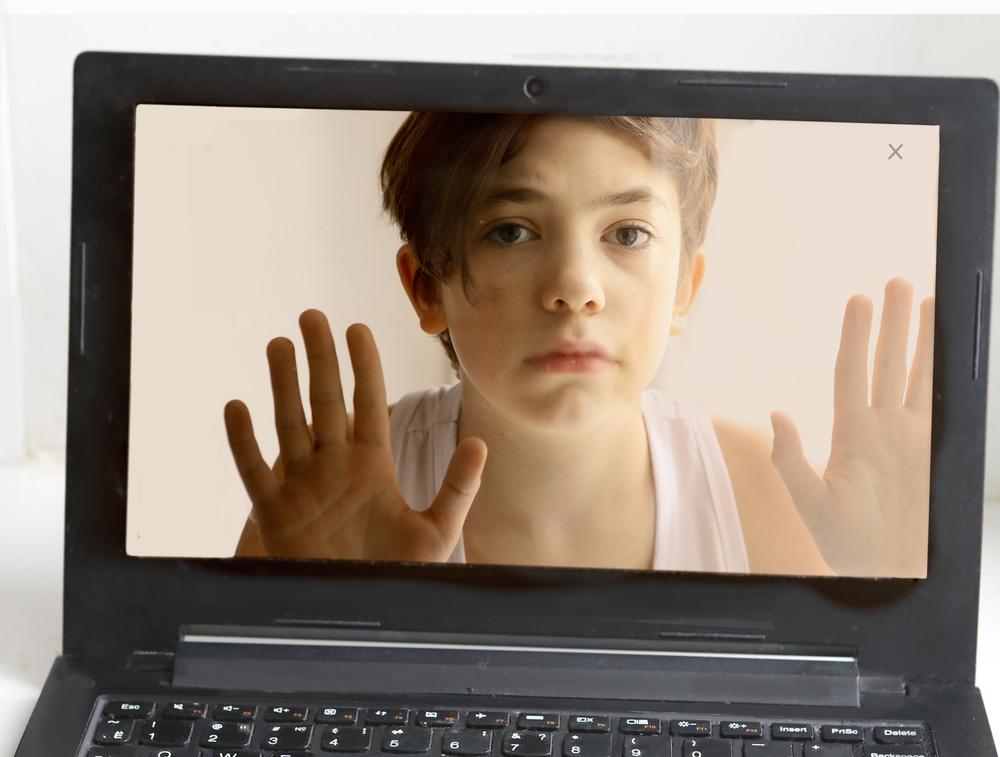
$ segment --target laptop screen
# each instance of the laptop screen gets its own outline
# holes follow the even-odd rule
[[[938,200],[938,126],[627,117],[532,116],[140,105],[137,109],[127,536],[129,555],[168,557],[264,556],[771,574],[923,578],[927,573],[933,324]],[[327,326],[340,364],[333,368]]]

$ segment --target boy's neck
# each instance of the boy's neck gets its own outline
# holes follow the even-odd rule
[[[481,397],[463,395],[463,407],[459,420],[458,441],[474,436],[484,439],[489,451],[481,486],[465,524],[465,545],[468,562],[602,567],[651,568],[655,519],[655,494],[648,440],[639,400],[599,428],[583,433],[557,434],[500,419]]]

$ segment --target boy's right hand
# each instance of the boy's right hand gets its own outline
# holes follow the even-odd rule
[[[275,419],[284,478],[280,482],[261,456],[246,405],[235,399],[225,407],[225,423],[236,465],[253,505],[255,517],[267,555],[275,557],[446,562],[458,542],[467,513],[478,490],[487,452],[485,443],[477,438],[464,439],[453,455],[441,489],[427,511],[411,510],[398,485],[390,444],[389,417],[379,356],[370,330],[359,323],[347,329],[347,341],[355,377],[353,435],[349,426],[334,343],[326,317],[318,310],[308,310],[299,317],[310,371],[309,395],[313,421],[311,434],[301,403],[293,344],[285,338],[272,339],[267,349],[275,411]]]

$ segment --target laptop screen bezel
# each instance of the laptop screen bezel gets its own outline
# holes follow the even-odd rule
[[[636,639],[668,644],[686,627],[697,638],[726,637],[737,643],[854,650],[864,676],[905,677],[906,681],[972,684],[974,672],[980,561],[990,292],[997,136],[997,88],[987,80],[748,73],[85,53],[76,60],[74,98],[64,634],[64,653],[97,660],[120,659],[136,650],[173,651],[181,625],[276,626],[299,621],[410,632],[596,639]],[[937,125],[941,128],[929,569],[926,580],[802,578],[542,568],[301,561],[138,558],[125,553],[135,109],[141,103],[256,107],[606,114]],[[525,82],[535,75],[547,84],[542,96],[527,95]]]

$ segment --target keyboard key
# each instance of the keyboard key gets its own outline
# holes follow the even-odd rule
[[[852,745],[846,743],[840,744],[830,743],[832,744],[817,744],[803,745],[803,754],[807,757],[855,757]]]
[[[315,757],[314,752],[308,751],[295,750],[293,751],[277,751],[268,753],[268,757]]]
[[[864,750],[865,757],[926,757],[926,752],[922,746],[904,745],[892,745],[888,746],[866,746]]]
[[[215,750],[211,752],[211,757],[261,757],[261,753],[257,750],[247,750],[239,749],[235,750],[228,749],[224,750]],[[199,757],[208,757],[208,754],[202,753]],[[300,755],[296,757],[302,757]]]
[[[738,721],[722,721],[719,727],[719,736],[725,738],[740,738],[759,739],[762,734],[762,728],[760,722]]]
[[[641,718],[637,717],[631,718],[624,717],[619,719],[619,729],[622,734],[659,734],[661,730],[660,720],[653,718]]]
[[[502,744],[502,753],[508,757],[549,757],[552,753],[552,735],[546,732],[524,731],[515,731],[506,734]]]
[[[876,742],[882,744],[920,744],[923,740],[923,730],[919,727],[875,727],[873,730],[873,737]]]
[[[141,719],[150,716],[153,710],[153,702],[125,701],[114,701],[107,704],[104,709],[104,716],[109,719],[121,720],[124,719]]]
[[[323,707],[316,712],[315,722],[320,723],[325,723],[337,725],[356,725],[358,718],[358,708]]]
[[[404,709],[369,709],[367,713],[366,720],[366,725],[406,725],[408,718],[408,710]]]
[[[94,743],[104,745],[117,745],[129,743],[135,720],[129,719],[118,719],[106,718],[99,723],[93,738]]]
[[[731,746],[732,742],[724,739],[713,739],[709,738],[697,739],[685,738],[682,742],[682,757],[739,757],[733,754]]]
[[[458,711],[423,710],[417,712],[416,721],[416,725],[424,727],[452,727],[456,725],[458,721]]]
[[[256,706],[244,705],[225,704],[223,705],[216,705],[213,711],[213,718],[218,721],[237,722],[250,722],[255,719],[257,710]]]
[[[772,739],[781,740],[796,740],[809,741],[813,739],[813,728],[810,724],[792,723],[775,723],[771,725],[771,735]]]
[[[357,727],[327,726],[322,735],[321,748],[326,751],[343,752],[365,752],[370,749],[373,729],[368,727]]]
[[[200,745],[204,747],[243,747],[249,744],[253,731],[253,726],[247,723],[233,722],[213,722],[205,727],[201,734]]]
[[[744,741],[743,746],[743,757],[792,757],[792,745],[786,742],[762,741]]]
[[[270,750],[293,749],[304,749],[309,746],[312,736],[312,725],[270,725],[263,728],[263,734],[260,744],[261,748]]]
[[[186,746],[190,741],[194,724],[189,722],[158,719],[144,722],[140,730],[139,740],[141,744],[156,746]]]
[[[87,752],[87,757],[137,757],[136,747],[130,746],[118,746],[116,747],[93,747]]]
[[[265,722],[272,722],[276,723],[287,722],[303,722],[307,720],[308,710],[306,707],[297,707],[281,705],[268,707],[265,711],[264,718]]]
[[[509,717],[507,713],[503,712],[491,712],[477,711],[468,713],[466,725],[471,728],[504,728],[508,725]]]
[[[585,734],[571,733],[565,736],[563,740],[563,748],[562,752],[564,757],[611,757],[611,738],[610,734],[589,733]]]
[[[864,732],[861,726],[850,725],[842,726],[825,725],[821,727],[821,737],[823,741],[830,742],[853,743],[861,743],[864,739]]]
[[[381,745],[382,751],[392,753],[421,753],[429,751],[433,732],[424,728],[414,727],[388,727],[384,729]]]
[[[164,707],[161,715],[163,718],[174,719],[195,720],[204,718],[207,711],[206,704],[182,702],[168,702]]]
[[[671,757],[671,744],[669,738],[653,736],[626,736],[623,743],[622,757]]]
[[[487,755],[491,751],[492,743],[492,731],[483,729],[479,730],[470,729],[445,730],[442,735],[442,754],[467,756],[472,755]]]
[[[711,722],[707,720],[672,720],[670,723],[670,733],[675,736],[710,737],[712,731]]]
[[[555,714],[523,713],[518,718],[517,727],[522,729],[539,730],[555,730],[559,729],[560,719],[559,715]]]
[[[569,721],[568,728],[570,732],[585,733],[610,733],[610,718],[603,716],[572,716]]]
[[[205,754],[198,747],[190,746],[184,746],[171,748],[147,746],[139,750],[137,757],[204,757]],[[235,755],[241,754],[237,751],[231,751],[227,752],[216,752],[216,754]]]

